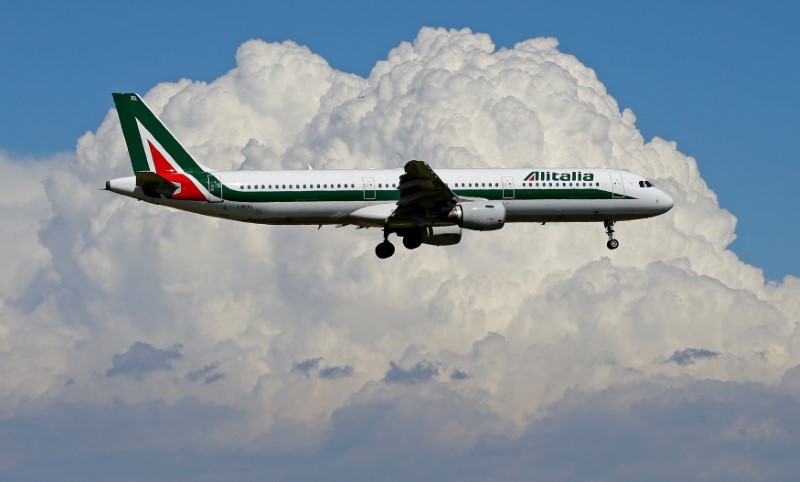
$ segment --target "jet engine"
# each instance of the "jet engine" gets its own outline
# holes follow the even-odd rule
[[[504,205],[499,201],[476,201],[458,204],[447,214],[446,219],[460,227],[467,229],[481,231],[497,230],[504,226],[506,217],[506,211]]]
[[[462,235],[462,229],[458,226],[436,226],[432,227],[426,227],[422,229],[422,242],[425,244],[437,246],[446,246],[458,244],[460,242]]]

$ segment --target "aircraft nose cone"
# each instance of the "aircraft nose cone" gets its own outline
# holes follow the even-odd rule
[[[669,211],[674,205],[674,200],[667,194],[662,191],[659,195],[657,201],[663,209],[663,213]]]

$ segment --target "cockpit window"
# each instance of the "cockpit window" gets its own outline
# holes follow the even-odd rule
[[[641,180],[643,181],[639,181],[639,186],[643,188],[648,187],[646,188],[653,187],[652,183],[646,180]]]

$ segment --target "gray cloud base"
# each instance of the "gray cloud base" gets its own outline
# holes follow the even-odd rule
[[[76,153],[40,161],[0,158],[7,186],[0,204],[6,263],[0,282],[0,479],[61,480],[66,472],[78,478],[114,478],[118,472],[149,479],[190,480],[213,473],[227,479],[363,478],[517,479],[534,472],[551,479],[706,478],[712,480],[787,479],[796,472],[798,378],[800,279],[766,282],[760,269],[741,262],[727,247],[735,238],[735,217],[720,207],[693,160],[662,139],[643,140],[631,111],[619,107],[592,70],[559,50],[555,39],[539,38],[497,51],[487,35],[424,28],[413,42],[399,44],[365,79],[333,70],[323,58],[296,44],[249,41],[238,48],[236,68],[209,84],[187,80],[156,85],[145,98],[197,157],[217,169],[395,167],[411,156],[441,167],[526,166],[610,166],[644,174],[676,199],[676,207],[664,217],[617,225],[622,248],[609,255],[601,225],[511,225],[496,233],[468,234],[455,248],[426,247],[379,264],[372,253],[379,231],[251,226],[204,218],[121,199],[96,190],[108,179],[131,173],[116,113],[78,141]]]

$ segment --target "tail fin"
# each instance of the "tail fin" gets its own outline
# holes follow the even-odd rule
[[[113,97],[119,116],[124,137],[126,142],[134,172],[147,171],[156,172],[162,175],[172,172],[184,172],[191,175],[204,175],[208,169],[196,162],[188,152],[178,141],[174,136],[152,112],[138,94],[132,93],[113,93]]]
[[[171,199],[216,202],[221,200],[221,192],[212,193],[211,187],[215,186],[219,192],[221,184],[208,169],[196,162],[188,152],[147,106],[138,94],[132,93],[114,93],[113,96],[136,178],[136,183],[148,196],[155,197],[165,196]]]

